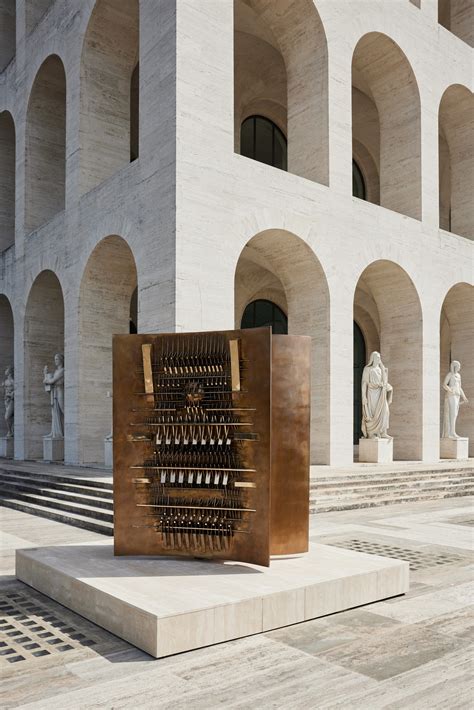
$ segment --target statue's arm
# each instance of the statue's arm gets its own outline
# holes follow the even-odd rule
[[[445,378],[443,382],[443,388],[446,392],[451,393],[452,393],[452,390],[450,386],[449,387],[449,382],[451,374],[452,373],[448,373]]]
[[[49,379],[48,384],[55,384],[64,377],[64,368],[59,368],[53,374],[49,375]]]
[[[462,400],[467,403],[468,401],[468,399],[465,394],[462,388],[460,388],[460,392]]]
[[[367,403],[367,396],[368,382],[368,378],[366,373],[364,369],[362,378],[361,389],[362,399],[362,403],[363,405]]]

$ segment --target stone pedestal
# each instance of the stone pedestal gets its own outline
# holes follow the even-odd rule
[[[461,437],[459,438],[441,438],[440,443],[440,459],[468,459],[469,455],[469,439],[466,437]]]
[[[43,460],[47,462],[64,461],[64,438],[54,438],[50,436],[44,436],[43,439]]]
[[[9,458],[14,459],[14,437],[0,437],[0,457],[5,458]]]
[[[363,438],[359,440],[359,462],[376,463],[393,463],[393,439],[369,439]]]
[[[105,468],[113,469],[113,439],[106,437],[104,440],[104,462]]]

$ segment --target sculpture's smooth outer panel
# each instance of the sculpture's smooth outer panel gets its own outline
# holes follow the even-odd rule
[[[215,333],[116,335],[113,340],[114,480],[114,549],[116,555],[172,555],[201,556],[230,559],[268,566],[270,553],[270,515],[271,387],[271,328],[258,328],[244,331],[222,331]],[[163,346],[173,348],[178,343],[181,351],[188,341],[202,343],[213,337],[240,341],[241,384],[240,391],[231,393],[233,408],[252,408],[250,429],[242,429],[251,435],[238,443],[238,453],[242,468],[255,471],[237,475],[243,482],[255,483],[255,487],[236,488],[243,506],[256,511],[244,514],[243,532],[233,535],[228,549],[197,549],[187,543],[187,549],[174,549],[156,526],[155,505],[147,507],[136,505],[144,499],[137,478],[146,481],[146,470],[138,470],[130,467],[140,466],[154,454],[154,446],[150,439],[139,441],[140,433],[148,431],[143,421],[154,414],[153,403],[149,403],[144,388],[142,345],[150,343],[155,351],[163,351]],[[179,496],[204,496],[212,492],[201,489],[179,492]],[[152,355],[152,361],[156,373],[156,361]],[[159,397],[159,390],[155,389],[155,396]],[[191,505],[196,505],[196,500],[190,500]]]
[[[310,360],[311,338],[303,336],[273,335],[272,340],[272,412],[271,416],[272,436],[271,467],[271,539],[270,552],[275,555],[308,552],[309,538],[309,482],[310,448]]]

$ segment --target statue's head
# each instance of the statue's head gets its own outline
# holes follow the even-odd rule
[[[5,376],[7,377],[11,376],[13,379],[14,374],[14,370],[13,366],[8,366],[5,371]]]
[[[450,368],[451,372],[455,374],[459,372],[461,368],[460,362],[456,360],[452,360]]]
[[[381,362],[381,357],[379,352],[375,351],[371,353],[369,360],[368,365],[373,366],[378,366]]]
[[[58,353],[56,353],[54,357],[54,360],[56,367],[60,367],[64,366],[64,357],[62,354]]]

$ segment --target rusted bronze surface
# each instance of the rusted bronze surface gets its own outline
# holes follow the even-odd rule
[[[270,327],[246,330],[205,333],[114,336],[113,348],[114,376],[114,495],[115,555],[180,555],[231,559],[269,566],[270,555],[306,551],[308,541],[309,465],[309,338],[271,336]]]
[[[271,543],[270,550],[273,555],[307,552],[309,541],[308,523],[309,518],[310,414],[310,352],[311,338],[302,336],[273,335],[272,340],[272,412],[271,416],[272,438],[271,469]]]

